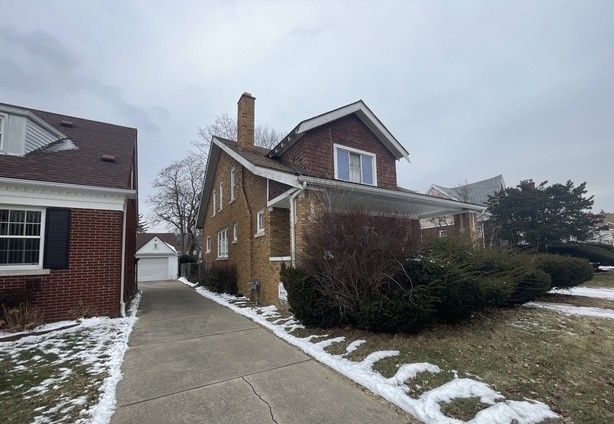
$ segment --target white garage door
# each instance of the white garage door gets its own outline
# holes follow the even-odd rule
[[[138,280],[141,281],[168,280],[169,279],[168,260],[167,256],[162,258],[141,258],[138,262]]]

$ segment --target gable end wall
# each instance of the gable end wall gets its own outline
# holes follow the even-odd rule
[[[352,114],[307,132],[280,157],[282,161],[295,166],[312,176],[330,179],[334,179],[333,147],[335,143],[376,154],[378,187],[395,189],[397,185],[396,170],[396,160],[394,156],[356,115]]]

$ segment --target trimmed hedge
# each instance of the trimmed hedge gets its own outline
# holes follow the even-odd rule
[[[536,262],[538,267],[549,275],[551,279],[551,286],[557,288],[570,288],[581,284],[592,279],[594,275],[593,267],[588,260],[574,257],[548,254],[541,254],[536,256]]]
[[[214,292],[234,295],[238,294],[238,289],[236,269],[234,266],[219,266],[217,265],[203,271],[202,279],[199,284]]]
[[[603,245],[596,243],[554,243],[549,245],[547,249],[548,253],[571,256],[585,259],[596,265],[614,266],[614,249],[609,248],[607,245]]]
[[[510,306],[527,302],[543,296],[550,288],[551,280],[549,275],[537,267],[533,256],[501,250],[484,250],[450,239],[433,241],[424,252],[406,259],[400,271],[391,276],[388,284],[376,294],[368,294],[356,301],[357,307],[336,300],[336,291],[309,274],[307,270],[282,267],[281,278],[288,292],[288,301],[296,317],[306,325],[324,327],[348,325],[367,330],[383,332],[413,332],[437,322],[457,322],[471,316],[474,312],[488,308]],[[364,290],[355,293],[369,293]]]

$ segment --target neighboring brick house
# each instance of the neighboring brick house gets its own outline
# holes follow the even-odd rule
[[[432,185],[429,189],[426,194],[432,196],[448,199],[468,202],[486,207],[490,196],[506,189],[504,178],[500,175],[494,177],[467,184],[457,186],[452,188],[436,185]],[[438,238],[446,237],[454,233],[457,229],[463,231],[473,224],[462,222],[458,215],[447,215],[421,220],[421,225],[423,238]],[[475,228],[469,228],[469,230],[475,231],[477,237],[484,243],[485,224],[487,223],[489,216],[485,211],[476,215],[475,224]]]
[[[32,303],[42,311],[45,321],[64,319],[79,311],[115,317],[125,314],[125,305],[137,290],[134,259],[137,218],[137,135],[136,129],[0,103],[0,292],[27,290],[32,298]]]
[[[243,294],[249,294],[250,282],[257,280],[260,284],[259,299],[265,303],[278,303],[279,271],[282,263],[295,264],[302,259],[304,235],[308,233],[314,216],[325,208],[342,209],[349,205],[373,211],[384,215],[392,211],[405,213],[418,241],[420,237],[419,218],[452,213],[462,214],[471,222],[475,213],[483,211],[483,207],[467,203],[424,195],[397,186],[396,161],[409,156],[405,149],[361,100],[301,122],[272,150],[254,146],[255,97],[245,92],[238,101],[238,141],[233,141],[214,136],[211,141],[197,224],[202,231],[204,263],[225,263],[236,267],[239,289]]]

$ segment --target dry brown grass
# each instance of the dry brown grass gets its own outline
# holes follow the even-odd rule
[[[603,272],[601,273],[596,273],[594,277],[591,281],[586,282],[583,286],[588,287],[593,287],[610,288],[614,289],[614,272]]]
[[[364,339],[368,341],[348,358],[359,362],[373,351],[395,349],[401,351],[399,356],[379,361],[374,368],[385,376],[393,376],[400,364],[415,362],[429,362],[440,366],[443,371],[439,374],[422,373],[409,383],[411,396],[417,396],[454,378],[454,370],[461,377],[479,379],[487,383],[510,399],[521,400],[527,398],[543,401],[563,417],[563,422],[588,423],[610,423],[614,418],[614,388],[614,320],[564,316],[548,311],[521,308],[491,311],[475,315],[470,321],[454,326],[446,325],[438,326],[414,335],[404,334],[378,334],[347,328],[327,330],[302,330],[296,335],[327,334],[331,337],[345,336],[347,341],[332,346],[327,350],[332,353],[343,353],[347,344],[356,339]],[[453,402],[445,406],[453,415],[462,418],[474,415],[482,407],[472,400]]]

